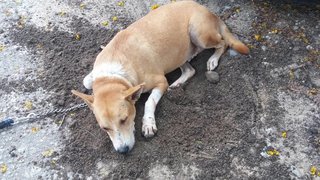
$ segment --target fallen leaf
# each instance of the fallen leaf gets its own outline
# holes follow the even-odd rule
[[[289,71],[289,76],[291,80],[295,78],[294,71],[295,70],[291,69]]]
[[[31,110],[33,106],[32,102],[30,101],[26,101],[24,104],[24,108],[27,110]]]
[[[266,29],[267,28],[267,24],[268,23],[265,22],[261,23],[260,27],[261,25],[261,29],[262,28]]]
[[[11,16],[12,14],[12,12],[8,10],[5,10],[4,13],[6,16]]]
[[[76,40],[80,40],[81,39],[81,35],[80,34],[76,34],[75,37]]]
[[[240,8],[236,8],[235,10],[238,14],[240,12]]]
[[[251,44],[247,44],[247,46],[251,49],[255,48],[255,46]]]
[[[304,32],[300,32],[298,36],[306,45],[307,43],[308,45],[309,41]]]
[[[317,95],[318,92],[317,89],[313,88],[309,90],[308,89],[308,94],[311,96]]]
[[[0,167],[1,171],[2,174],[6,173],[8,168],[7,169],[7,165],[6,164],[2,164]]]
[[[151,10],[155,10],[156,9],[161,6],[159,4],[155,4],[151,6]]]
[[[255,41],[261,41],[262,39],[261,35],[256,34],[255,36],[254,34],[254,38],[257,40]]]
[[[20,16],[18,21],[17,24],[18,28],[22,29],[23,27],[24,29],[26,17],[24,16]]]
[[[43,44],[39,43],[38,43],[36,47],[39,49],[43,48]]]
[[[52,156],[54,151],[51,149],[49,149],[43,152],[42,151],[42,155],[45,157],[49,157]]]

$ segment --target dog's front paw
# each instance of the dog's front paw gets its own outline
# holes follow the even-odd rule
[[[148,118],[143,118],[142,133],[145,136],[143,137],[149,138],[154,136],[157,131],[156,123],[154,118],[150,117],[146,117]]]
[[[182,85],[182,83],[176,83],[176,82],[172,84],[168,87],[168,91],[169,91],[180,88]]]

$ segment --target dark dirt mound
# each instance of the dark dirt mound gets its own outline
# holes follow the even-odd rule
[[[260,63],[266,61],[275,65],[285,65],[292,64],[291,56],[293,51],[277,48],[290,45],[304,46],[303,42],[286,37],[287,34],[279,34],[281,41],[272,47],[267,61],[263,59],[265,53],[260,49],[252,49],[251,56],[240,56],[232,57],[225,55],[221,58],[221,62],[217,70],[221,79],[218,84],[209,84],[204,75],[206,62],[213,52],[209,50],[202,53],[191,62],[196,69],[197,73],[183,88],[172,91],[166,94],[159,103],[156,113],[156,119],[158,127],[158,133],[156,137],[147,140],[141,136],[141,121],[144,105],[147,95],[143,95],[137,104],[136,131],[136,143],[132,152],[125,156],[117,153],[113,150],[112,144],[105,133],[99,128],[91,112],[87,109],[77,112],[74,118],[76,122],[68,125],[71,131],[71,137],[66,139],[66,145],[59,163],[66,167],[70,167],[73,172],[89,175],[96,171],[96,163],[100,161],[104,162],[113,161],[118,162],[118,166],[109,174],[109,178],[127,178],[134,179],[140,177],[148,177],[148,170],[156,163],[164,164],[177,175],[181,170],[181,166],[196,164],[201,171],[198,177],[200,179],[209,179],[215,177],[228,178],[235,178],[231,171],[237,172],[236,167],[230,165],[235,156],[244,160],[253,168],[266,160],[259,153],[265,145],[250,132],[255,125],[261,108],[256,96],[257,89],[262,86],[270,91],[288,84],[287,80],[274,79],[266,67]],[[55,30],[46,32],[30,26],[14,32],[12,37],[15,41],[33,49],[37,49],[37,44],[43,44],[37,53],[44,57],[45,72],[42,77],[41,86],[57,92],[57,99],[65,102],[60,104],[65,106],[81,101],[70,95],[70,89],[79,89],[83,92],[89,93],[82,87],[82,79],[91,69],[96,56],[100,51],[100,45],[106,44],[115,33],[93,26],[84,20],[75,18],[70,27],[75,27],[75,32],[81,33],[81,40],[77,41],[72,34]],[[260,176],[272,179],[287,178],[288,174],[286,167],[276,163],[260,172]],[[179,71],[168,74],[168,78],[171,82],[179,76]],[[273,123],[277,124],[277,119],[270,119]],[[252,44],[261,45],[259,41]],[[267,12],[274,12],[270,8]],[[289,73],[282,76],[289,77]],[[281,113],[279,110],[272,113]],[[287,19],[291,24],[293,20]],[[263,4],[257,4],[257,8]],[[275,101],[273,106],[277,106]]]

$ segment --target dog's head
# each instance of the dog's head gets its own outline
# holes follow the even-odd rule
[[[122,153],[127,153],[132,149],[135,142],[134,133],[134,121],[136,113],[135,104],[139,97],[142,91],[144,85],[143,84],[130,88],[126,90],[114,88],[111,89],[107,88],[100,88],[96,91],[94,91],[94,95],[87,95],[74,90],[72,90],[72,93],[84,100],[88,106],[93,112],[99,125],[109,136],[111,140],[116,151]]]

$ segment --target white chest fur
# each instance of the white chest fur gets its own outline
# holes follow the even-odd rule
[[[123,67],[120,63],[103,63],[96,67],[85,77],[83,81],[83,85],[88,89],[92,89],[92,83],[93,83],[95,79],[103,77],[117,78],[125,80],[127,82],[131,85],[132,85],[128,79],[130,79],[129,75],[128,75]]]

